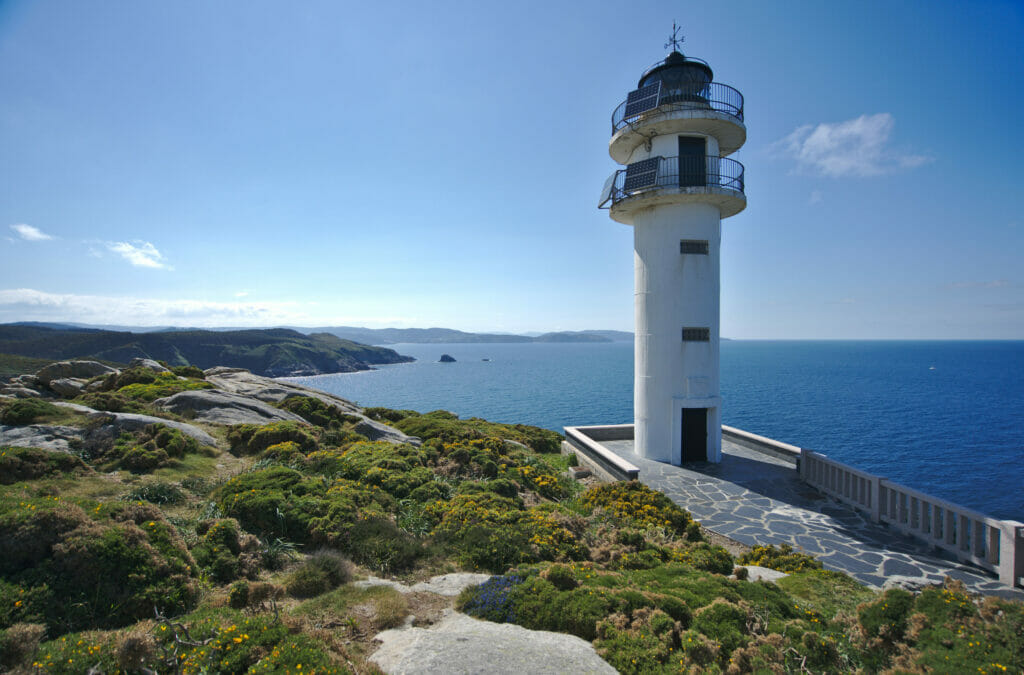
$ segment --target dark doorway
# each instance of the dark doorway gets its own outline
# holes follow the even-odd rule
[[[706,141],[702,138],[680,136],[678,140],[679,144],[679,187],[698,186],[706,186]]]
[[[681,462],[707,461],[707,408],[683,408],[681,426]]]

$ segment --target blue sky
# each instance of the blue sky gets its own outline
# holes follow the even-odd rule
[[[611,115],[646,67],[660,59],[674,19],[682,25],[685,53],[708,60],[717,79],[745,95],[748,142],[735,157],[746,166],[748,209],[722,223],[722,334],[736,338],[1024,338],[1024,217],[1021,213],[1024,6],[1017,2],[414,2],[0,1],[0,321],[55,320],[134,325],[291,325],[443,326],[488,332],[632,327],[632,231],[595,208],[601,185],[616,166],[607,154]]]

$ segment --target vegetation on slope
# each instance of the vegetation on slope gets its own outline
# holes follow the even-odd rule
[[[72,455],[22,448],[0,448],[0,602],[0,670],[22,673],[140,672],[143,668],[162,673],[373,672],[366,662],[375,632],[401,623],[416,602],[388,588],[360,589],[350,580],[369,573],[415,580],[460,569],[493,572],[491,581],[462,593],[457,606],[477,617],[573,634],[591,642],[609,663],[624,673],[699,672],[1020,672],[1024,666],[1024,605],[1004,600],[972,598],[953,582],[920,593],[871,591],[798,551],[759,546],[738,558],[707,542],[687,511],[637,482],[582,485],[564,476],[569,459],[557,454],[558,434],[530,427],[458,419],[451,414],[371,409],[366,412],[424,440],[420,447],[369,441],[354,430],[360,420],[312,398],[281,403],[309,421],[207,428],[224,443],[221,450],[205,451],[161,424],[108,440],[108,445]],[[125,389],[162,386],[159,376],[122,372],[107,391],[147,411],[152,398]],[[4,402],[0,412],[20,424],[62,413],[51,405]],[[792,573],[776,584],[746,581],[736,564],[766,565]]]
[[[7,324],[0,326],[0,354],[55,360],[85,358],[126,363],[137,357],[163,361],[173,366],[195,366],[202,369],[218,366],[242,367],[260,375],[273,376],[299,375],[366,370],[373,364],[399,363],[411,360],[390,349],[360,344],[325,333],[307,335],[288,329],[216,331],[195,330],[136,333],[86,329],[65,330],[45,327]],[[9,371],[31,363],[8,358],[1,361]]]

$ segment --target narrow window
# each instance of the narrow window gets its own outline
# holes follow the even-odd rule
[[[680,240],[680,254],[688,254],[709,255],[709,242],[706,240]]]
[[[710,342],[710,329],[705,327],[684,327],[682,330],[682,340],[685,342]]]

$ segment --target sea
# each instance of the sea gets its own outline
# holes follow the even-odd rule
[[[724,424],[822,453],[871,473],[1001,519],[1024,520],[1024,341],[763,341],[729,340],[721,342],[721,389]],[[566,425],[630,423],[633,416],[633,343],[605,343],[417,344],[387,345],[400,353],[417,358],[413,363],[379,366],[373,371],[294,378],[290,380],[369,406],[429,411],[438,409],[499,422],[530,424],[559,431]],[[439,363],[442,353],[455,357],[456,363]]]

